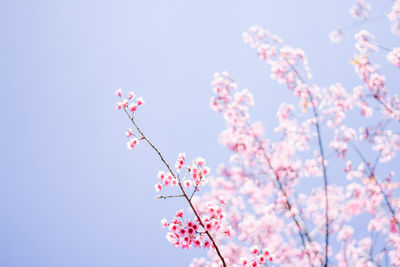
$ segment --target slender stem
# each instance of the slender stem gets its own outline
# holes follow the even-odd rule
[[[192,199],[196,191],[198,191],[198,186],[200,182],[198,183],[197,183],[195,187],[193,192],[192,193],[190,197],[190,201]]]
[[[201,219],[201,218],[196,210],[193,205],[190,199],[186,193],[182,185],[180,180],[178,180],[178,185],[182,192],[183,197],[186,199],[191,208],[200,224],[211,241],[224,267],[226,267],[227,266],[225,261],[214,239],[210,233],[210,232],[205,229],[205,226]],[[159,156],[161,160],[175,179],[177,179],[176,175],[175,175],[170,166],[164,158],[162,154],[160,152],[149,140],[144,134],[135,122],[133,118],[133,115],[131,116],[128,111],[124,108],[125,113],[126,113],[131,121],[142,137],[153,149]]]
[[[373,16],[365,18],[359,21],[354,22],[348,25],[344,26],[338,29],[342,30],[345,30],[350,29],[354,27],[368,23],[378,19],[384,18],[387,15],[384,13]]]
[[[193,197],[196,192],[199,191],[198,188],[198,187],[200,184],[203,177],[204,176],[200,176],[199,182],[197,183],[196,184],[194,189],[189,199],[192,200]]]
[[[160,196],[155,197],[158,199],[160,199],[175,198],[184,197],[184,195],[172,195],[164,196],[160,195]]]
[[[318,142],[321,158],[322,156],[322,164],[324,180],[325,202],[325,221],[326,219],[325,226],[325,262],[324,266],[328,266],[328,257],[329,235],[329,218],[328,214],[329,210],[328,187],[327,171],[326,171],[324,151],[322,143],[319,121],[318,120],[318,114],[315,107],[311,101],[311,105],[313,106],[313,112],[316,119],[317,119],[316,126],[318,136]],[[310,92],[309,96],[312,102],[312,97]]]
[[[389,48],[380,44],[376,43],[377,46],[381,49],[387,52],[391,52],[392,50]]]

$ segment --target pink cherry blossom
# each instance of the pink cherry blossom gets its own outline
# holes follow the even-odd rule
[[[391,29],[392,33],[397,34],[395,35],[400,35],[400,0],[395,0],[390,11],[387,16],[389,20],[391,23]]]
[[[122,89],[118,89],[115,91],[115,95],[121,97],[122,91]]]
[[[180,198],[186,207],[177,207],[175,214],[161,220],[161,227],[166,229],[166,240],[174,247],[184,249],[205,249],[204,258],[194,258],[190,266],[195,267],[228,266],[380,266],[384,263],[400,267],[400,200],[398,196],[398,177],[388,162],[396,163],[400,146],[400,96],[391,93],[397,89],[385,73],[386,69],[377,64],[376,56],[388,50],[387,61],[400,68],[400,51],[398,47],[390,49],[380,45],[373,34],[364,29],[355,34],[355,55],[350,60],[357,79],[355,84],[346,84],[335,81],[329,84],[318,84],[314,81],[305,51],[285,43],[281,38],[256,24],[242,35],[243,41],[256,51],[254,55],[270,68],[264,73],[277,82],[276,86],[288,89],[294,95],[294,102],[280,104],[276,114],[276,124],[264,125],[262,121],[253,121],[252,108],[255,104],[255,98],[250,89],[244,88],[226,71],[214,73],[211,84],[213,95],[210,100],[210,108],[219,115],[225,126],[219,136],[219,143],[230,152],[226,165],[222,164],[213,173],[203,157],[187,158],[186,153],[179,153],[177,159],[171,164],[143,132],[136,120],[145,101],[130,91],[127,99],[123,98],[121,88],[114,92],[119,99],[115,106],[127,115],[135,130],[129,129],[126,135],[130,139],[127,144],[130,151],[141,141],[148,143],[164,165],[154,178],[157,199]],[[364,22],[373,22],[371,6],[364,0],[357,0],[350,10],[352,16],[360,20],[354,24],[364,26]],[[400,0],[395,0],[388,15],[394,33],[399,35]],[[342,27],[330,34],[331,41],[338,42],[351,27]]]
[[[350,8],[350,12],[353,17],[357,19],[367,18],[369,17],[369,13],[371,10],[371,6],[364,0],[357,0],[356,4],[354,5]]]
[[[133,150],[136,145],[140,143],[139,142],[138,138],[134,138],[130,139],[127,143],[127,146],[129,150]]]
[[[387,58],[388,61],[400,68],[400,47],[394,47],[393,50],[388,53]]]

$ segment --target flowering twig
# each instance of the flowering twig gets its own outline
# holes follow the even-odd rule
[[[144,139],[152,148],[159,156],[161,160],[175,179],[177,179],[177,177],[166,160],[164,158],[160,151],[156,148],[144,134],[134,120],[133,115],[130,115],[126,108],[127,107],[123,107],[124,110],[127,115],[134,126],[140,134],[142,139]],[[182,191],[182,195],[186,200],[191,208],[200,224],[203,228],[204,229],[206,229],[204,224],[201,219],[196,209],[195,209],[191,200],[185,191],[180,180],[178,180],[178,185],[181,191]],[[223,257],[214,239],[210,233],[209,231],[205,230],[205,232],[208,237],[211,241],[224,267],[226,267],[227,266]]]

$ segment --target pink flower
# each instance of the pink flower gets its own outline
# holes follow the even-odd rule
[[[128,97],[129,95],[129,100],[133,99],[137,96],[132,92],[129,92]]]
[[[157,183],[157,185],[156,183],[154,187],[156,192],[160,192],[162,188],[162,185],[159,183]]]
[[[257,258],[257,262],[260,264],[262,264],[266,262],[265,256],[261,254],[262,255],[258,255]]]
[[[184,183],[185,187],[187,188],[191,188],[192,182],[189,180],[185,180]]]
[[[133,138],[127,142],[127,145],[128,149],[133,150],[135,146],[135,145],[139,144],[139,142],[138,138]]]
[[[345,241],[343,240],[349,241],[351,240],[354,232],[354,230],[351,226],[347,225],[342,228],[342,229],[339,233],[337,237],[338,240],[341,241]]]
[[[142,97],[138,97],[137,100],[137,105],[140,106],[144,104],[145,104],[145,102]]]
[[[131,103],[128,107],[130,111],[132,111],[133,112],[137,110],[137,107],[138,105],[134,103]]]
[[[118,89],[115,91],[115,95],[121,97],[122,93],[122,89]]]
[[[167,228],[165,227],[169,226],[169,223],[168,222],[164,217],[161,221],[162,228]]]
[[[126,133],[126,137],[132,137],[130,136],[134,135],[133,131],[130,127]]]
[[[257,246],[254,246],[250,248],[251,253],[256,254],[260,253],[259,252],[259,250]]]
[[[388,61],[400,68],[400,47],[395,47],[397,48],[393,48],[393,50],[388,53],[387,58]]]
[[[184,163],[185,157],[185,153],[179,153],[178,158],[175,164],[175,170],[176,168],[177,172],[181,172],[180,171],[182,168]]]
[[[356,4],[351,7],[350,12],[353,17],[358,19],[367,18],[369,17],[369,13],[371,10],[371,6],[364,0],[358,0]]]
[[[182,219],[183,214],[183,210],[181,209],[182,210],[178,210],[176,213],[175,217],[181,217]]]

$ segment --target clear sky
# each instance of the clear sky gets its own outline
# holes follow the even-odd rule
[[[355,52],[352,35],[361,27],[348,32],[342,45],[330,44],[328,37],[329,30],[353,22],[348,10],[355,1],[278,0],[126,1],[35,1],[1,0],[0,5],[0,126],[0,266],[61,266],[187,266],[193,256],[203,254],[202,250],[185,251],[173,248],[165,238],[166,232],[160,228],[160,218],[172,217],[176,209],[185,206],[178,200],[155,200],[154,185],[157,173],[162,166],[156,155],[143,142],[132,153],[126,149],[124,133],[130,126],[126,117],[115,109],[114,89],[133,90],[148,102],[137,114],[137,121],[170,162],[174,162],[179,152],[186,152],[189,157],[204,156],[214,171],[219,163],[227,162],[229,153],[217,143],[218,134],[224,127],[222,119],[207,107],[212,93],[210,83],[214,72],[228,70],[241,87],[247,87],[254,93],[256,103],[252,117],[265,122],[267,131],[276,125],[275,113],[280,102],[292,99],[288,90],[269,79],[269,69],[265,63],[257,59],[256,52],[243,43],[241,35],[251,25],[258,24],[281,36],[287,44],[303,48],[309,59],[315,82],[324,87],[339,81],[350,90],[359,82],[348,61]],[[384,19],[368,26],[378,39],[389,46],[399,45],[399,40],[389,34],[389,22]],[[370,0],[375,15],[390,8],[391,0]],[[395,68],[387,67],[388,78],[397,76]]]

